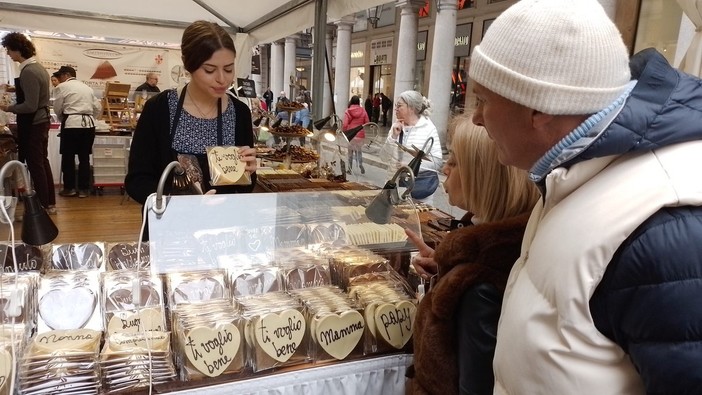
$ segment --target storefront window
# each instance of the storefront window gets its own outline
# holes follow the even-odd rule
[[[364,89],[365,71],[365,67],[352,67],[350,73],[350,94],[349,98],[355,95],[360,97],[364,97]]]
[[[678,49],[678,42],[683,12],[677,2],[666,0],[642,0],[636,38],[634,48],[635,53],[647,48],[653,47],[665,56],[669,63],[675,66],[679,62],[688,46],[685,45]]]

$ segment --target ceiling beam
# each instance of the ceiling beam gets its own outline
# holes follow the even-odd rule
[[[37,6],[17,4],[14,3],[0,2],[0,9],[10,11],[47,15],[56,15],[81,19],[115,22],[123,22],[151,26],[157,26],[171,28],[184,29],[191,23],[178,21],[126,16],[112,15],[92,12],[73,10],[68,10],[60,8]],[[238,31],[229,27],[224,27],[230,34],[234,34]],[[0,14],[0,23],[2,18]]]
[[[228,24],[230,28],[236,31],[242,30],[235,24],[223,15],[202,0],[191,0],[195,3],[216,17],[220,20]]]
[[[290,13],[299,8],[313,2],[315,0],[292,0],[261,17],[250,23],[242,28],[242,33],[247,33],[252,31],[265,24],[270,23],[279,18]]]

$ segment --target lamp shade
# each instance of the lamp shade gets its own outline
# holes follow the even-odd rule
[[[350,141],[363,129],[363,125],[358,125],[360,126],[357,126],[348,130],[343,131],[343,132],[346,136],[346,138]]]
[[[261,123],[261,121],[262,121],[264,117],[262,116],[253,121],[253,125],[258,127]]]
[[[314,122],[314,128],[318,129],[316,130],[321,130],[331,118],[331,116],[328,116]]]
[[[365,210],[365,213],[368,218],[375,223],[380,224],[387,224],[390,220],[393,210],[393,194],[397,194],[397,184],[393,181],[388,181],[380,192],[371,202]]]
[[[270,124],[270,128],[275,129],[279,127],[282,123],[282,118],[279,118],[279,119],[275,121],[271,126]]]
[[[58,229],[44,209],[38,199],[35,193],[24,197],[24,201],[25,209],[23,217],[23,221],[21,238],[26,244],[38,246],[46,244],[54,240],[58,235]]]
[[[415,157],[411,160],[407,166],[411,169],[415,177],[417,176],[420,170],[422,159],[425,155],[424,151],[420,150],[421,151],[418,151]]]

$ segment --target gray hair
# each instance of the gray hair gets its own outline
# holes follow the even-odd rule
[[[429,100],[418,92],[413,90],[409,90],[401,93],[399,99],[405,102],[408,107],[413,110],[413,112],[419,116],[423,115],[427,117],[431,115],[431,104]]]

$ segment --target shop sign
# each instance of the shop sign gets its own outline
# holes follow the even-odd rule
[[[261,75],[260,56],[260,50],[259,46],[255,46],[252,50],[251,67],[251,74]]]
[[[472,29],[472,23],[468,23],[464,24],[456,25],[456,32],[454,46],[454,57],[466,57],[470,56],[471,39]]]
[[[428,35],[428,31],[420,31],[417,35],[417,44],[416,61],[422,61],[426,60],[426,54]]]
[[[385,39],[380,39],[371,41],[370,60],[370,65],[375,65],[392,64],[393,38],[387,38]]]
[[[255,84],[254,80],[249,79],[237,78],[237,84],[239,88],[239,93],[240,97],[251,98],[255,98],[257,97],[256,93]]]

